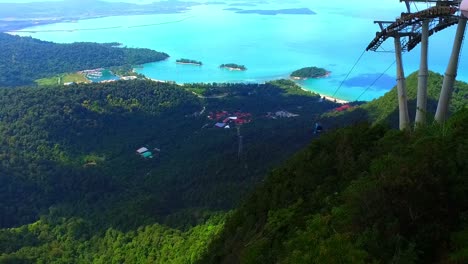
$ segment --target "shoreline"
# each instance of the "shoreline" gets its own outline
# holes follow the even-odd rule
[[[295,82],[302,90],[308,92],[317,94],[326,100],[331,102],[335,102],[341,104],[346,104],[350,103],[350,101],[334,97],[318,93],[318,92],[313,91],[306,89],[302,86],[299,83]],[[167,81],[154,79],[146,77],[148,79],[158,82],[169,82]],[[180,83],[174,82],[176,85],[183,86],[184,84],[185,83]],[[227,67],[220,67],[223,68],[227,69]],[[133,71],[136,72],[134,67]],[[240,71],[240,69],[238,69],[236,70]]]
[[[351,102],[346,100],[322,94],[319,93],[314,91],[308,90],[303,87],[299,85],[300,89],[307,92],[312,93],[318,94],[321,98],[323,98],[328,101],[333,102],[335,102],[339,104],[347,104]],[[147,80],[148,79],[156,82],[169,83],[172,81],[167,81],[149,78],[147,76]],[[180,83],[174,82],[173,83],[179,86],[184,86],[184,83]]]
[[[351,102],[346,100],[336,98],[334,97],[324,95],[320,94],[321,97],[328,101],[335,102],[336,100],[336,103],[343,104],[347,104]]]
[[[227,69],[231,71],[246,71],[246,69],[235,68],[229,67],[221,67],[219,68],[226,69]]]
[[[341,104],[347,104],[351,102],[346,100],[326,95],[322,94],[321,94],[317,92],[305,89],[304,87],[300,86],[300,87],[303,91],[307,91],[307,92],[319,94],[320,97],[321,95],[321,98],[326,98],[324,99],[331,102],[335,102]]]
[[[289,77],[293,80],[300,81],[298,80],[303,81],[310,79],[319,79],[326,78],[330,77],[331,73],[330,71],[327,71],[326,74],[318,77],[303,77],[291,76]]]
[[[202,64],[195,63],[181,62],[176,62],[176,64],[189,65],[202,66]]]

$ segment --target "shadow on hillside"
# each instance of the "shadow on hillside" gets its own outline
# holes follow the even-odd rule
[[[369,113],[365,109],[359,108],[343,113],[340,113],[335,115],[323,117],[320,122],[321,122],[326,130],[332,130],[347,126],[365,122],[368,122],[369,118]]]
[[[393,111],[385,116],[381,116],[380,110],[375,107],[369,107],[366,109],[359,107],[352,110],[329,116],[322,117],[321,122],[329,129],[336,129],[342,127],[364,122],[376,123],[396,129],[399,129],[399,114],[398,105],[395,105]],[[437,100],[433,99],[428,99],[427,106],[427,122],[429,123],[434,120],[434,116],[437,106]],[[416,109],[416,99],[408,100],[408,106],[409,116],[411,124],[414,124]],[[384,121],[377,121],[378,118]]]
[[[384,125],[387,125],[394,129],[398,129],[399,127],[399,113],[398,106],[396,106],[393,112],[390,114],[384,119],[386,121],[380,122]],[[426,117],[426,121],[429,123],[433,121],[434,119],[434,115],[436,111],[438,101],[433,99],[428,99],[427,106]],[[410,123],[414,124],[415,120],[416,110],[416,99],[413,99],[408,101],[408,107]]]

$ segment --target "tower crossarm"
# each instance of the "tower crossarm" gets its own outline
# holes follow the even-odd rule
[[[423,3],[436,4],[436,6],[448,6],[459,7],[461,2],[461,0],[400,0],[400,2],[404,2],[406,5],[409,14],[410,12],[411,14],[411,3]]]
[[[370,43],[366,49],[367,50],[377,51],[384,41],[390,37],[401,36],[402,33],[409,32],[415,33],[420,35],[420,28],[423,21],[428,20],[434,21],[435,20],[444,21],[438,25],[434,25],[434,30],[436,27],[439,29],[433,31],[433,33],[452,25],[456,24],[458,20],[451,18],[456,18],[455,13],[457,12],[458,8],[454,6],[435,6],[413,13],[404,13],[393,22],[383,21],[375,21],[374,23],[379,24],[381,31],[377,33],[375,38]],[[410,39],[402,45],[403,50],[409,51],[420,42],[420,36],[414,35],[409,35],[414,39]],[[452,1],[443,1],[446,2],[454,2]]]
[[[436,33],[449,27],[458,24],[459,21],[457,17],[449,17],[451,18],[444,19],[433,25],[431,25],[431,27],[429,31],[429,36],[431,36]],[[407,48],[406,46],[407,51],[411,51],[414,48],[421,42],[421,38],[422,38],[421,34],[416,34],[418,35],[408,41],[408,43]]]

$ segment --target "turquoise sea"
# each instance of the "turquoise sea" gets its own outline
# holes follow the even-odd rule
[[[365,7],[352,5],[347,1],[338,1],[341,5],[316,1],[286,1],[275,4],[260,4],[250,5],[237,2],[234,6],[228,2],[195,6],[185,13],[110,17],[47,25],[25,29],[17,34],[54,42],[65,43],[80,41],[105,42],[119,42],[129,47],[149,48],[168,53],[171,57],[166,61],[147,64],[136,70],[153,79],[175,81],[179,83],[208,82],[262,82],[274,79],[285,78],[294,70],[307,66],[323,67],[332,72],[329,78],[308,80],[299,83],[305,88],[326,95],[333,95],[367,45],[373,38],[379,27],[372,22],[376,19],[394,19],[404,9],[404,5],[396,3],[387,6]],[[355,100],[365,91],[359,100],[371,100],[384,94],[396,83],[394,65],[370,89],[369,86],[394,62],[394,53],[380,53],[366,52],[334,97],[347,100]],[[430,69],[441,73],[444,73],[451,49],[455,26],[432,37],[430,43]],[[304,8],[312,9],[317,15],[284,15],[239,14],[225,8],[259,9]],[[408,74],[418,69],[419,49],[415,49],[409,54],[404,54],[405,70]],[[459,79],[468,81],[468,64],[466,50],[462,53],[459,74]],[[221,63],[235,63],[244,65],[249,69],[243,72],[223,70],[218,67]],[[203,66],[183,65],[174,63],[179,57],[203,61]],[[386,51],[394,50],[391,40],[383,46]]]

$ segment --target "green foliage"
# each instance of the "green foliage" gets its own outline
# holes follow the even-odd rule
[[[243,71],[248,69],[243,65],[240,65],[232,63],[227,63],[229,64],[222,64],[221,63],[220,68],[225,68],[237,70],[241,70]]]
[[[381,97],[347,111],[341,112],[333,112],[325,114],[323,121],[328,127],[340,127],[364,120],[368,120],[373,123],[388,125],[394,128],[398,128],[399,121],[397,88],[395,87]],[[437,73],[429,72],[428,86],[427,117],[429,123],[433,121],[433,117],[436,110],[442,84],[443,76]],[[468,83],[456,81],[450,105],[450,110],[452,113],[460,110],[465,107],[468,99]],[[418,72],[414,72],[406,78],[408,105],[410,120],[414,120],[416,112],[416,107]]]
[[[451,261],[462,263],[466,261],[468,197],[468,141],[466,137],[468,126],[468,110],[463,110],[454,115],[444,128],[436,125],[419,130],[412,134],[386,129],[380,126],[361,125],[343,129],[324,135],[281,167],[272,171],[265,182],[228,218],[224,229],[211,245],[209,250],[198,263],[447,263]]]
[[[175,61],[178,63],[191,64],[200,65],[200,67],[203,63],[200,61],[193,60],[187,59],[181,58],[183,59],[179,59]]]
[[[163,60],[167,58],[167,54],[147,49],[138,49],[114,47],[113,44],[82,43],[62,44],[58,44],[42,41],[28,37],[13,36],[5,33],[0,33],[0,41],[2,48],[0,51],[0,86],[4,87],[30,85],[35,80],[67,72],[75,72],[81,70],[115,66],[134,65]]]
[[[0,245],[0,252],[4,252],[0,257],[0,263],[136,263],[194,263],[202,252],[206,250],[208,242],[222,229],[224,218],[221,216],[213,216],[211,219],[186,231],[181,231],[157,224],[142,226],[133,231],[125,232],[110,228],[102,232],[94,229],[90,223],[80,218],[60,219],[43,219],[27,226],[7,230],[0,233],[0,238],[5,238],[8,244]],[[14,244],[24,244],[22,248],[14,248]]]
[[[70,86],[8,89],[0,89],[0,227],[0,262],[51,263],[106,263],[110,262],[141,263],[194,263],[221,227],[221,221],[216,220],[218,211],[231,209],[262,180],[266,172],[309,142],[313,136],[311,119],[337,106],[333,103],[318,103],[318,96],[301,90],[292,81],[278,81],[261,85],[255,84],[199,84],[180,86],[143,80],[135,80],[101,84],[82,84]],[[243,154],[238,156],[238,131],[213,128],[215,121],[207,119],[208,112],[224,111],[252,113],[252,122],[240,128],[244,143]],[[285,110],[300,114],[296,118],[272,120],[265,117],[266,112]],[[162,150],[154,159],[143,160],[134,151],[143,146]],[[195,89],[202,91],[217,91],[225,96],[202,99],[191,93]],[[278,221],[292,216],[285,211],[270,216]],[[284,227],[271,225],[271,231]]]
[[[154,140],[156,134],[160,145],[173,140],[163,134],[164,130],[170,130],[174,137],[180,136],[174,130],[178,122],[183,122],[188,126],[199,126],[199,121],[187,120],[185,115],[193,113],[201,107],[197,98],[177,86],[146,81],[128,81],[105,84],[78,85],[65,88],[59,87],[4,89],[0,90],[0,176],[1,185],[0,202],[3,213],[0,222],[0,226],[9,226],[31,222],[42,210],[60,200],[73,200],[86,193],[84,200],[95,201],[93,196],[100,192],[117,191],[125,181],[121,178],[117,181],[112,178],[136,168],[126,178],[139,173],[145,169],[134,156],[134,150],[138,147]],[[120,158],[128,161],[119,167],[122,171],[116,173],[112,169],[113,164],[120,162]],[[103,166],[86,167],[95,163]]]
[[[133,65],[128,64],[121,66],[117,66],[109,67],[109,70],[114,74],[118,76],[135,76],[141,79],[145,79],[146,78],[145,76],[134,71],[134,69]]]
[[[35,81],[39,86],[49,86],[62,85],[66,83],[72,83],[70,82],[77,83],[87,83],[91,82],[82,74],[78,73],[72,73],[70,74],[61,74],[57,76],[47,78],[43,78]]]
[[[318,78],[326,76],[328,73],[326,70],[326,69],[315,67],[304,67],[306,68],[302,68],[291,73],[291,77],[299,78],[303,79],[312,78]]]

